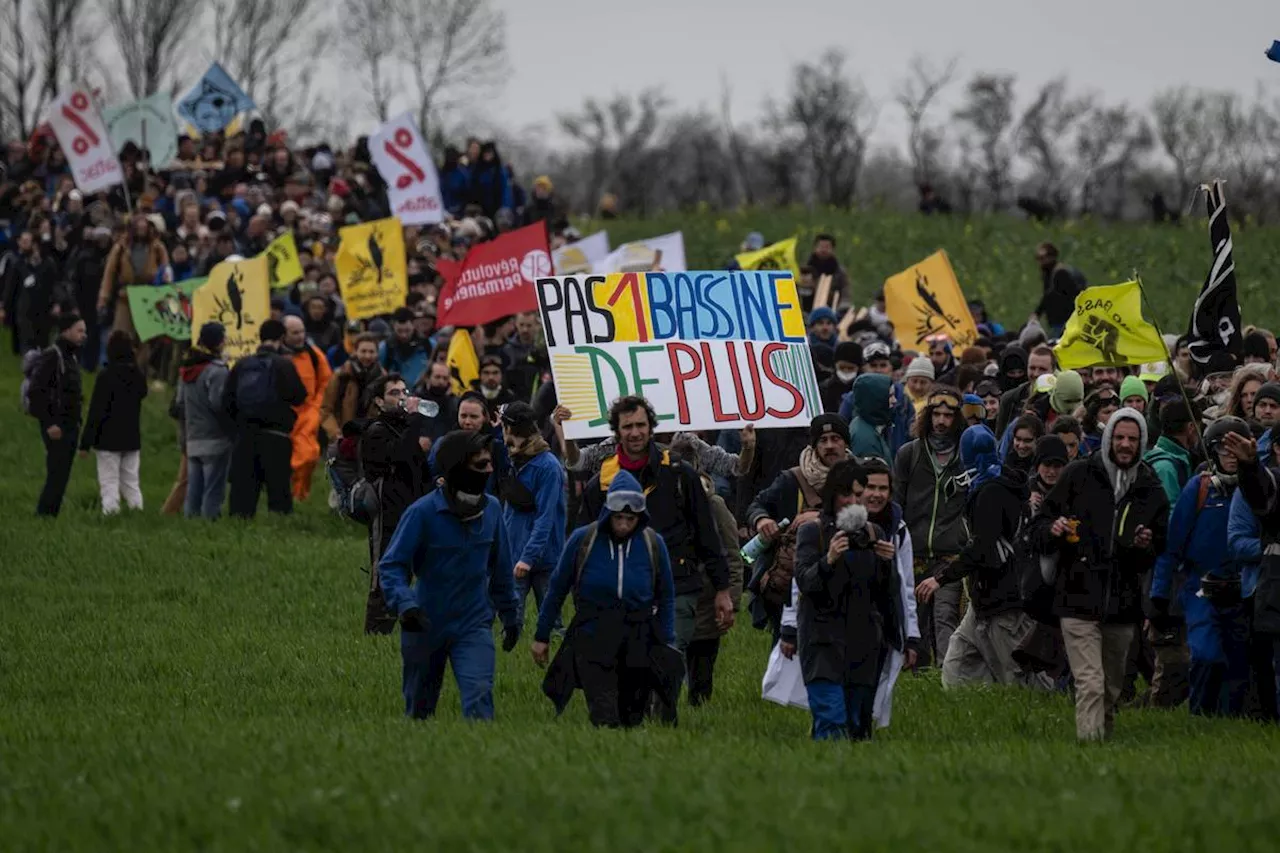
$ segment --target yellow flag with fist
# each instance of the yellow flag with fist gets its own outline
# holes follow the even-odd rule
[[[1061,369],[1068,370],[1099,365],[1124,366],[1166,361],[1168,352],[1157,329],[1143,318],[1140,285],[1136,280],[1114,285],[1089,287],[1076,296],[1074,310],[1054,351]]]

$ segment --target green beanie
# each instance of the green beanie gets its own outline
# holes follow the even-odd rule
[[[1145,384],[1138,376],[1126,376],[1121,385],[1119,396],[1122,404],[1125,399],[1131,396],[1138,396],[1145,402],[1149,400],[1149,395]]]
[[[1050,394],[1050,402],[1053,409],[1060,415],[1071,415],[1078,406],[1082,404],[1084,396],[1083,378],[1075,370],[1065,370],[1058,373],[1056,377],[1056,384]]]

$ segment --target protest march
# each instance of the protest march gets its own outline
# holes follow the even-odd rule
[[[413,110],[394,115],[349,147],[293,144],[218,61],[177,93],[117,102],[82,84],[59,90],[30,139],[9,139],[3,197],[2,316],[22,389],[10,406],[38,425],[45,479],[10,483],[50,526],[87,511],[65,501],[73,472],[91,465],[107,536],[147,536],[148,515],[176,516],[199,532],[249,531],[261,508],[291,524],[297,507],[323,503],[326,535],[361,542],[361,596],[344,603],[382,657],[396,657],[406,717],[436,717],[449,670],[464,719],[490,721],[503,715],[496,649],[517,654],[557,717],[579,700],[596,728],[681,727],[691,711],[721,703],[735,671],[716,665],[729,632],[754,632],[767,646],[750,675],[752,698],[786,708],[813,741],[872,741],[905,713],[893,693],[906,679],[935,678],[958,708],[991,684],[1059,699],[1073,708],[1061,736],[1108,742],[1127,708],[1280,723],[1280,463],[1277,336],[1241,309],[1229,197],[1236,189],[1206,173],[1194,197],[1204,285],[1176,328],[1160,329],[1144,272],[1080,269],[1048,220],[1018,255],[1043,288],[1029,318],[983,300],[945,245],[854,282],[840,258],[859,251],[797,214],[791,232],[723,236],[723,263],[709,264],[678,229],[615,245],[603,215],[583,234],[547,174],[522,187],[492,141],[449,139],[446,157]],[[163,505],[144,504],[139,470],[159,453],[144,413],[160,397],[179,460]],[[37,454],[36,427],[10,438]]]

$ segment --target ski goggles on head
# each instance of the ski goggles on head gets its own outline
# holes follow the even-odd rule
[[[927,406],[935,411],[949,412],[953,413],[961,408],[961,400],[954,394],[947,392],[941,392],[928,395]]]
[[[630,491],[611,491],[606,494],[605,505],[608,511],[612,513],[626,512],[638,515],[646,512],[646,498],[642,492]]]

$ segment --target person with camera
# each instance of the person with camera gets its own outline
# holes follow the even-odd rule
[[[435,715],[446,665],[451,665],[460,695],[464,719],[492,720],[494,716],[493,689],[495,653],[492,625],[496,609],[503,625],[503,651],[510,652],[520,639],[522,620],[514,592],[511,555],[500,503],[484,491],[493,469],[490,436],[479,432],[453,431],[435,444],[442,486],[408,508],[377,568],[389,610],[398,615],[401,624],[402,680],[406,716],[419,720]]]
[[[894,569],[894,545],[868,518],[867,509],[858,502],[867,482],[866,470],[853,459],[835,463],[824,484],[821,516],[800,526],[796,548],[797,625],[795,641],[813,720],[813,740],[870,739],[873,728],[874,703],[886,646],[902,652],[901,584]]]
[[[1059,617],[1066,653],[1075,680],[1077,737],[1081,741],[1105,740],[1112,735],[1115,708],[1124,685],[1126,664],[1135,630],[1142,617],[1142,577],[1164,549],[1169,516],[1168,501],[1159,479],[1141,459],[1147,438],[1147,424],[1140,413],[1124,407],[1113,414],[1106,426],[1098,452],[1069,464],[1044,499],[1030,533],[1042,557],[1048,558],[1055,584],[1053,613]]]
[[[1168,546],[1156,563],[1151,586],[1152,624],[1157,633],[1178,629],[1170,620],[1179,615],[1185,621],[1190,654],[1189,677],[1189,705],[1192,715],[1241,715],[1244,709],[1249,680],[1248,632],[1241,590],[1239,569],[1227,548],[1230,507],[1237,483],[1239,461],[1222,446],[1227,433],[1249,438],[1252,434],[1248,422],[1234,416],[1217,419],[1204,433],[1204,445],[1208,458],[1208,469],[1192,477],[1179,496],[1170,518]]]
[[[359,453],[363,478],[376,490],[378,511],[372,513],[370,529],[371,573],[365,624],[365,633],[390,634],[394,628],[395,614],[387,611],[378,573],[379,560],[389,546],[404,513],[412,504],[431,490],[427,457],[430,441],[422,435],[427,419],[418,412],[418,398],[409,397],[404,379],[393,372],[376,379],[370,387],[373,407],[379,413],[365,427],[359,441]]]

